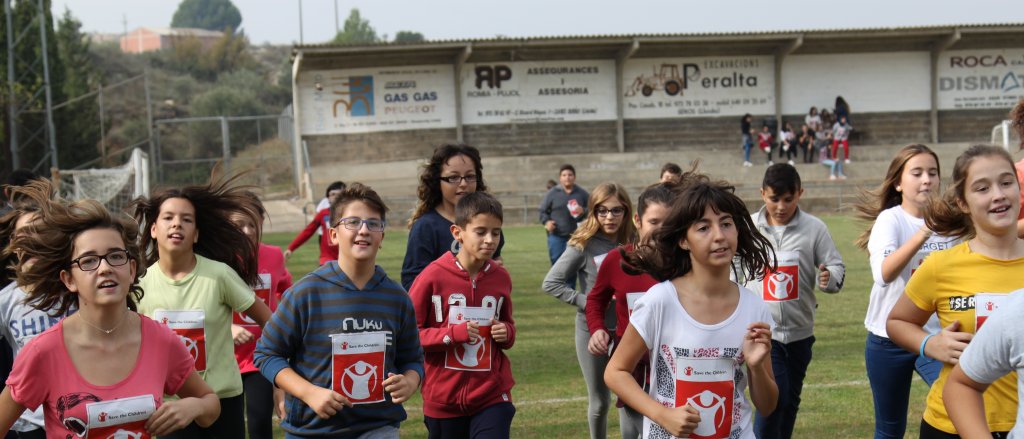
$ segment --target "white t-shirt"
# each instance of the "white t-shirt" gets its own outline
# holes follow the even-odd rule
[[[872,229],[868,244],[869,262],[874,282],[872,288],[865,320],[865,326],[868,331],[878,336],[888,338],[886,330],[886,319],[902,293],[912,274],[931,252],[951,248],[961,242],[960,238],[955,238],[933,235],[924,243],[917,253],[893,281],[887,284],[882,279],[882,261],[890,254],[894,252],[924,226],[924,219],[915,217],[907,213],[901,206],[897,205],[881,212],[877,217]],[[934,313],[924,329],[930,333],[935,333],[941,329]]]
[[[1017,383],[1018,401],[1024,400],[1024,343],[1024,326],[1019,318],[1024,312],[1024,292],[1015,292],[1006,297],[997,310],[988,318],[964,351],[959,361],[960,366],[965,374],[976,382],[990,384],[1009,373],[1017,371]],[[1010,439],[1024,439],[1024,412],[1018,407],[1015,425],[1008,435]]]
[[[711,325],[699,323],[688,314],[680,303],[675,287],[669,280],[654,286],[638,300],[630,317],[630,322],[650,349],[650,396],[660,404],[671,407],[689,404],[704,415],[697,431],[724,433],[722,437],[741,438],[754,438],[751,405],[745,394],[748,381],[741,352],[743,340],[750,323],[765,322],[775,328],[770,311],[755,293],[739,285],[740,298],[736,310],[724,321]],[[645,416],[643,438],[670,438],[671,434]],[[716,366],[722,364],[729,366],[731,370]],[[677,395],[677,389],[688,394]],[[732,388],[731,394],[721,390]]]

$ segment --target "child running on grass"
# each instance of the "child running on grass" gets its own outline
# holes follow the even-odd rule
[[[648,273],[660,281],[637,301],[622,340],[611,359],[604,378],[610,388],[628,405],[645,415],[643,437],[754,438],[751,401],[762,417],[771,414],[779,398],[772,371],[771,350],[772,316],[767,306],[751,291],[729,280],[735,256],[746,273],[764,273],[771,261],[771,244],[758,232],[742,200],[734,194],[732,186],[700,176],[677,190],[665,223],[623,259],[630,265]],[[645,392],[631,375],[640,359],[647,355],[652,366],[649,391]],[[745,394],[749,384],[750,400]]]
[[[594,356],[589,353],[588,346],[591,337],[585,314],[586,296],[591,290],[600,267],[608,252],[632,239],[636,229],[631,220],[632,214],[631,200],[623,187],[615,183],[602,183],[591,192],[588,204],[591,208],[583,224],[573,234],[566,249],[552,267],[543,281],[542,288],[549,294],[576,308],[575,337],[576,354],[588,389],[588,422],[591,439],[607,437],[607,414],[611,395],[603,379],[608,358],[604,356]],[[614,328],[615,318],[614,310],[609,309],[605,314],[607,328]],[[578,277],[580,287],[578,291],[567,285],[567,279]]]
[[[488,191],[483,176],[483,168],[479,151],[475,147],[461,144],[445,144],[435,149],[433,156],[423,167],[418,190],[419,203],[409,222],[410,231],[407,242],[407,247],[401,273],[401,283],[406,290],[410,289],[417,275],[429,264],[452,249],[454,241],[451,230],[455,217],[455,207],[460,199],[470,193]],[[497,262],[501,262],[501,250],[504,243],[502,238],[492,258]]]
[[[195,371],[193,360],[178,337],[154,321],[136,312],[136,304],[144,294],[138,279],[146,269],[138,242],[139,226],[128,216],[114,215],[93,199],[66,205],[50,200],[51,186],[40,182],[16,190],[39,206],[37,219],[15,238],[8,251],[16,253],[26,261],[17,272],[18,285],[31,285],[26,300],[34,308],[62,316],[75,307],[78,311],[38,335],[22,348],[0,399],[0,433],[5,434],[25,409],[42,406],[47,438],[60,439],[79,437],[136,437],[165,436],[192,423],[210,426],[221,412],[217,396]],[[164,400],[164,395],[177,395],[180,399]]]
[[[917,349],[906,350],[894,343],[886,329],[886,320],[914,272],[933,251],[951,248],[959,243],[959,239],[932,233],[925,223],[925,212],[932,199],[938,197],[941,183],[939,162],[936,154],[925,145],[913,144],[901,149],[893,158],[883,181],[875,190],[866,192],[858,206],[858,218],[873,224],[856,239],[855,245],[868,252],[873,280],[864,325],[868,332],[865,347],[865,362],[873,399],[876,438],[904,438],[911,385],[915,371],[930,386],[938,377],[942,363],[919,354]],[[941,330],[937,318],[932,315],[925,327],[930,334]]]
[[[798,205],[803,192],[800,177],[795,167],[789,164],[781,163],[770,166],[765,172],[761,190],[764,207],[751,216],[758,231],[772,244],[777,268],[758,282],[747,282],[745,286],[757,292],[770,309],[776,325],[772,333],[772,368],[779,391],[779,401],[776,410],[768,417],[755,417],[755,430],[759,439],[792,437],[805,376],[812,357],[812,347],[815,342],[814,332],[815,314],[817,307],[816,288],[827,293],[838,293],[844,284],[845,266],[825,223],[816,217],[801,210]]]
[[[586,314],[588,328],[591,334],[587,351],[593,356],[610,357],[609,349],[617,346],[628,324],[632,306],[639,297],[658,282],[648,274],[629,274],[621,266],[623,252],[632,252],[635,245],[631,243],[622,248],[612,249],[600,266],[594,285],[586,299]],[[638,243],[660,227],[666,217],[672,196],[671,184],[660,183],[649,187],[638,198],[637,213],[632,220],[637,224]],[[620,399],[616,404],[619,410],[620,431],[623,438],[638,438],[642,431],[643,417],[638,412],[627,406]],[[642,358],[632,375],[643,388],[647,390],[649,363]],[[614,298],[616,323],[613,330],[607,327],[605,319],[609,304]],[[680,168],[677,183],[692,174],[683,174]],[[610,337],[609,332],[614,332],[614,340]]]
[[[512,403],[510,390],[514,384],[510,363],[504,351],[514,346],[516,331],[512,315],[511,280],[507,271],[492,259],[500,241],[503,216],[501,204],[491,195],[481,192],[466,194],[457,204],[451,233],[458,244],[457,251],[447,252],[424,269],[413,284],[410,294],[416,310],[418,327],[425,354],[425,376],[423,381],[424,421],[431,438],[509,438],[511,423],[516,410]]]
[[[354,182],[330,206],[335,223],[329,231],[330,238],[339,248],[339,259],[323,265],[304,277],[285,293],[256,347],[255,362],[264,376],[286,392],[286,416],[281,425],[287,438],[324,437],[399,438],[399,423],[407,418],[402,405],[418,388],[423,372],[423,355],[417,331],[415,310],[406,292],[375,263],[384,236],[386,206],[377,193],[367,186]]]
[[[336,181],[327,186],[325,197],[317,207],[317,211],[314,217],[311,221],[293,240],[288,246],[284,253],[286,259],[290,258],[292,253],[305,243],[315,233],[319,233],[319,246],[320,250],[319,261],[320,265],[332,260],[336,260],[338,256],[338,248],[330,241],[328,231],[330,227],[332,219],[330,215],[329,205],[346,187],[344,182],[340,181]],[[323,208],[319,206],[326,204]]]
[[[951,372],[975,334],[989,315],[1003,303],[1011,292],[1024,288],[1024,241],[1016,236],[1016,223],[1020,205],[1018,184],[1012,159],[1004,148],[976,144],[959,156],[953,171],[953,184],[940,200],[933,200],[926,214],[927,228],[939,234],[969,239],[950,249],[931,254],[915,272],[888,317],[887,330],[894,342],[908,350],[914,350],[945,363],[938,379],[930,388],[920,431],[922,438],[944,438],[959,434],[950,417],[953,412],[944,403],[943,392]],[[983,394],[988,429],[1002,437],[1014,426],[1017,412],[1017,379],[1011,374],[995,380]],[[930,334],[922,327],[933,313],[937,314],[943,328],[938,334]]]
[[[283,418],[283,394],[261,375],[253,362],[253,353],[257,340],[262,332],[261,327],[242,313],[233,313],[232,335],[235,345],[235,357],[242,375],[245,400],[247,429],[249,439],[272,439],[272,415],[277,407],[279,417]],[[257,298],[265,303],[271,311],[276,310],[281,294],[292,285],[292,278],[285,266],[285,259],[280,248],[260,242],[262,235],[262,223],[266,215],[265,208],[257,196],[248,190],[243,193],[251,206],[259,215],[260,221],[255,222],[243,212],[232,213],[230,219],[251,240],[258,245],[259,250],[258,265],[259,279],[253,288]],[[282,404],[275,408],[275,403]]]
[[[139,303],[140,312],[168,326],[178,334],[195,359],[195,368],[221,399],[221,415],[213,425],[203,428],[193,425],[168,437],[187,439],[198,438],[243,438],[245,434],[243,384],[234,353],[231,328],[233,311],[243,313],[261,327],[271,315],[265,302],[257,300],[251,287],[258,281],[257,244],[231,221],[231,214],[242,213],[255,223],[259,217],[244,194],[244,189],[230,186],[234,180],[228,179],[218,183],[165,190],[148,199],[138,199],[134,204],[136,217],[143,231],[141,247],[150,250],[147,259],[151,264],[140,283],[146,293]]]

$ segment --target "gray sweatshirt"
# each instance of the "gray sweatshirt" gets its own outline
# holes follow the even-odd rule
[[[568,245],[565,251],[550,269],[543,282],[542,287],[544,291],[568,304],[574,305],[579,313],[583,314],[586,304],[586,297],[596,280],[599,264],[604,258],[607,253],[615,248],[617,244],[603,234],[593,236],[582,250],[572,245]],[[567,280],[574,275],[578,276],[580,291],[575,290],[566,284]]]
[[[819,265],[824,264],[830,275],[828,285],[822,291],[829,293],[838,293],[842,288],[845,277],[845,266],[826,225],[819,218],[798,210],[790,222],[778,230],[768,224],[765,218],[765,208],[763,207],[751,216],[758,229],[771,243],[780,261],[778,273],[783,271],[784,254],[796,254],[797,271],[796,298],[774,290],[785,285],[786,281],[773,283],[770,279],[749,281],[744,285],[759,294],[771,310],[776,326],[772,336],[773,340],[783,343],[790,343],[812,337],[817,303],[815,293],[818,283]]]

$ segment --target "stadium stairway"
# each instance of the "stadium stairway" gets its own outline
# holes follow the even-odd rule
[[[537,155],[533,156],[491,157],[483,150],[485,180],[490,191],[501,200],[505,208],[505,221],[509,224],[523,224],[537,222],[537,209],[549,179],[557,180],[558,167],[564,163],[571,163],[577,168],[577,184],[589,190],[603,181],[614,181],[623,185],[634,199],[646,185],[657,181],[661,166],[666,162],[676,162],[686,169],[691,161],[700,160],[699,169],[715,178],[725,179],[736,185],[737,194],[746,201],[751,211],[762,206],[759,191],[766,161],[762,152],[752,152],[753,167],[741,167],[742,152],[738,147],[734,150],[711,149],[707,150],[691,147],[672,152],[641,152],[612,154]],[[801,204],[804,209],[819,214],[848,211],[863,187],[872,188],[880,183],[895,152],[904,145],[852,145],[851,150],[851,163],[844,166],[846,180],[829,181],[828,168],[818,163],[804,164],[797,161],[796,166],[802,177],[805,191]],[[390,207],[389,223],[396,227],[404,225],[415,206],[420,159],[394,162],[349,164],[341,163],[325,163],[313,166],[314,186],[321,189],[334,180],[367,183],[380,193]],[[312,217],[312,205],[307,202],[274,201],[267,204],[270,220],[267,225],[267,231],[297,231]],[[948,179],[955,159],[969,145],[965,143],[942,143],[931,146],[940,157],[944,179]],[[780,161],[776,152],[772,159]]]

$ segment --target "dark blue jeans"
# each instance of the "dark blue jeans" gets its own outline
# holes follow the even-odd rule
[[[907,351],[886,338],[869,333],[866,340],[865,359],[868,377],[872,391],[875,417],[875,439],[903,438],[905,434],[909,398],[913,374],[916,370],[929,385],[936,380],[942,365],[936,361],[921,361],[922,369],[917,368],[919,355]]]
[[[547,239],[549,251],[549,257],[552,265],[559,259],[562,254],[566,250],[569,237],[564,237],[549,233]],[[571,288],[576,288],[576,282],[577,278],[574,273],[572,276],[567,278],[567,285]]]
[[[424,415],[424,423],[428,430],[428,439],[506,439],[510,437],[510,428],[516,409],[510,401],[492,405],[471,416],[467,416],[451,418],[434,418]]]
[[[772,414],[766,417],[756,414],[754,429],[757,439],[791,438],[801,398],[802,387],[808,366],[812,358],[812,347],[816,338],[812,336],[806,339],[784,344],[773,340],[771,355],[773,372],[779,393],[778,404]]]

